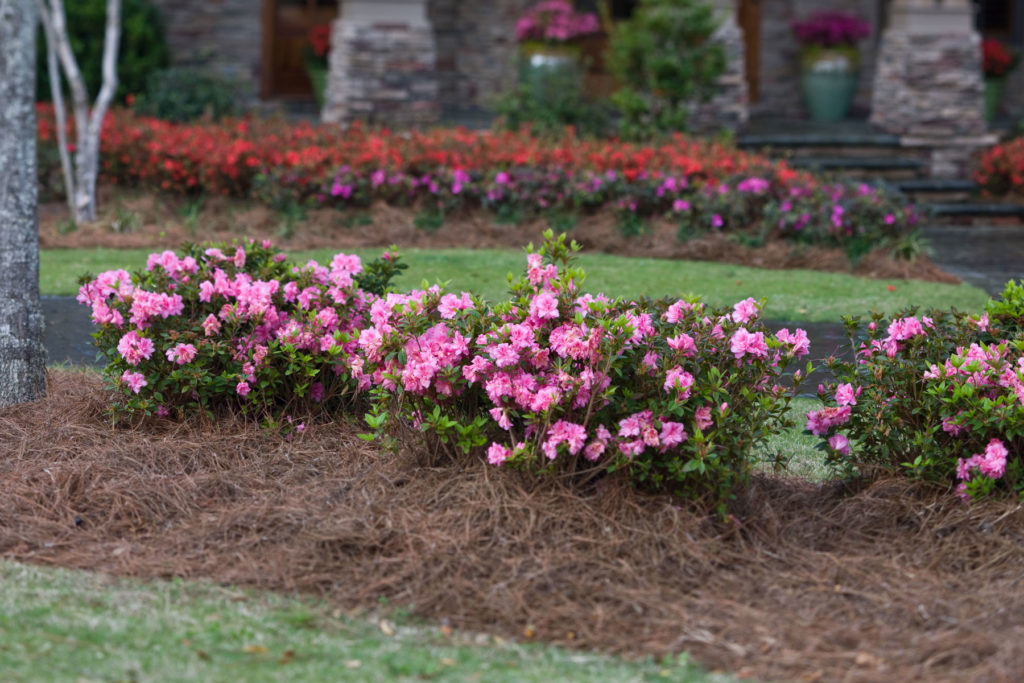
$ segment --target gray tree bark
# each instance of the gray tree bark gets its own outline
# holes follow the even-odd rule
[[[39,297],[38,209],[36,158],[35,76],[37,15],[34,0],[0,0],[0,406],[33,400],[45,395],[45,350],[43,344],[44,325]]]

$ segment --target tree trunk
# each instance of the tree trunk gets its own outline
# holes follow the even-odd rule
[[[35,74],[37,13],[34,0],[0,0],[0,406],[33,400],[45,394],[45,350],[43,344],[44,325],[39,298],[38,208],[36,158]]]

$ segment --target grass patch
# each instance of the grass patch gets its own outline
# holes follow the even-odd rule
[[[821,409],[822,403],[816,398],[799,396],[794,398],[790,406],[790,414],[796,424],[789,430],[771,436],[762,450],[757,456],[758,468],[767,471],[776,471],[773,465],[777,462],[785,463],[785,467],[777,472],[787,475],[815,481],[826,481],[834,476],[824,462],[824,453],[816,448],[821,439],[805,432],[806,412]]]
[[[729,305],[747,297],[769,297],[764,316],[774,319],[797,321],[838,322],[843,314],[865,314],[873,310],[889,314],[910,305],[980,311],[988,297],[983,290],[969,285],[951,285],[912,280],[874,280],[844,274],[805,270],[770,270],[726,264],[620,257],[606,254],[583,254],[578,261],[587,273],[586,289],[627,297],[699,294],[711,305]],[[521,274],[526,263],[522,252],[507,250],[406,250],[406,260],[410,267],[397,284],[404,287],[418,286],[423,279],[429,282],[448,281],[453,289],[474,291],[493,301],[505,296],[507,273]],[[150,250],[80,249],[76,250],[44,250],[41,254],[41,288],[42,294],[69,295],[77,292],[78,275],[122,267],[130,270],[143,267]],[[335,250],[325,249],[292,253],[293,260],[301,262],[312,257],[326,264]],[[381,249],[351,249],[365,259],[380,255]]]
[[[659,662],[636,662],[535,644],[520,644],[482,635],[470,635],[417,625],[397,614],[381,618],[353,617],[312,600],[227,588],[200,582],[145,582],[115,579],[105,575],[0,562],[0,668],[6,681],[100,680],[305,681],[455,680],[514,681],[586,680],[591,681],[725,681],[726,677],[705,674],[688,663],[685,656]]]

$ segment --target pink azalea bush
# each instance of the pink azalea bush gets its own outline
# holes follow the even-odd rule
[[[97,344],[108,362],[106,373],[116,390],[115,413],[183,416],[199,411],[215,417],[217,408],[235,409],[296,432],[313,413],[370,409],[364,418],[378,436],[388,436],[401,426],[412,427],[454,457],[467,452],[495,465],[565,475],[582,482],[619,471],[643,487],[673,491],[720,507],[749,475],[756,446],[786,424],[790,392],[779,385],[787,366],[810,351],[803,330],[770,332],[759,322],[761,303],[748,298],[729,309],[713,310],[696,300],[631,302],[583,292],[584,273],[571,264],[577,247],[547,232],[543,247],[528,254],[526,275],[511,285],[510,298],[491,307],[469,292],[448,292],[439,286],[399,293],[390,288],[390,278],[403,267],[391,253],[365,268],[357,257],[338,254],[327,264],[292,265],[268,244],[205,248],[188,245],[183,252],[152,254],[145,272],[108,271],[84,283],[78,299],[92,309]]]
[[[785,425],[790,393],[778,384],[789,362],[808,353],[807,336],[801,329],[770,334],[759,321],[760,303],[747,299],[730,310],[712,310],[697,301],[630,302],[582,292],[583,273],[570,262],[575,249],[548,233],[545,245],[527,256],[527,274],[512,285],[510,299],[488,309],[468,293],[448,293],[438,287],[380,299],[370,307],[370,324],[360,331],[349,369],[361,388],[374,393],[374,408],[366,420],[380,432],[396,420],[467,452],[483,449],[491,465],[557,473],[583,480],[621,470],[638,484],[720,503],[749,476],[753,451],[765,438]]]
[[[960,497],[973,498],[1001,489],[1024,493],[1021,457],[1024,453],[1024,309],[1024,288],[1010,282],[1000,300],[990,301],[984,314],[970,316],[952,311],[935,311],[923,316],[911,309],[887,321],[876,315],[865,327],[857,319],[846,320],[852,338],[859,338],[854,363],[829,362],[838,381],[818,388],[825,407],[807,414],[807,430],[822,439],[830,461],[847,472],[872,472],[905,473],[955,485]]]
[[[186,246],[183,254],[167,251],[150,255],[145,272],[133,275],[123,270],[108,271],[82,284],[77,300],[92,308],[96,344],[107,361],[107,373],[122,395],[114,408],[122,413],[183,414],[200,411],[210,414],[218,407],[234,407],[274,422],[287,411],[302,413],[352,395],[352,387],[343,360],[346,350],[354,346],[353,336],[364,324],[364,313],[391,277],[405,267],[392,256],[365,269],[359,258],[338,253],[327,266],[312,261],[302,266],[288,266],[284,254],[263,243],[226,247]]]

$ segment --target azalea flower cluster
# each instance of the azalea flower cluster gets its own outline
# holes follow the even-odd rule
[[[264,243],[226,247],[186,247],[184,255],[169,251],[150,255],[145,272],[133,276],[124,270],[108,271],[81,285],[77,300],[91,308],[97,346],[108,361],[107,374],[123,392],[122,411],[164,415],[204,411],[232,405],[274,420],[282,408],[303,413],[352,393],[342,356],[355,345],[353,336],[364,323],[364,314],[376,296],[357,285],[365,270],[359,258],[338,253],[327,266],[311,261],[301,266],[287,266],[284,254]],[[387,254],[393,263],[374,262],[374,274],[395,272],[394,255]]]
[[[527,274],[513,286],[511,299],[485,311],[469,293],[446,293],[439,288],[386,297],[371,306],[371,323],[359,333],[358,349],[349,366],[362,388],[378,387],[376,414],[398,415],[408,425],[466,448],[485,446],[489,463],[587,477],[619,469],[635,481],[719,502],[749,473],[752,446],[783,426],[790,393],[777,384],[789,362],[808,354],[808,338],[802,330],[783,330],[773,336],[758,321],[760,305],[749,298],[728,311],[712,311],[699,302],[687,300],[642,304],[582,292],[583,273],[571,266],[572,248],[550,235],[542,250],[529,254]]]
[[[1024,413],[1024,360],[1021,355],[1020,321],[1024,319],[1024,310],[1004,293],[1004,302],[990,302],[986,313],[970,316],[952,311],[933,311],[924,316],[909,310],[887,321],[876,315],[866,326],[854,318],[846,321],[852,338],[860,338],[853,363],[831,361],[830,365],[838,381],[819,387],[819,396],[827,406],[807,414],[807,431],[824,440],[832,463],[849,472],[869,473],[879,468],[890,473],[903,472],[956,485],[957,494],[966,499],[987,495],[1000,486],[1021,493]]]
[[[942,430],[961,441],[965,447],[978,449],[987,441],[983,452],[957,459],[956,476],[960,482],[956,492],[965,499],[990,493],[998,481],[1003,480],[1011,489],[1022,490],[1020,454],[1024,443],[1016,434],[1016,428],[1024,419],[1024,358],[1014,345],[1004,340],[998,343],[973,343],[967,348],[961,347],[942,364],[933,365],[924,375],[928,396],[944,405],[946,415],[942,422]]]

